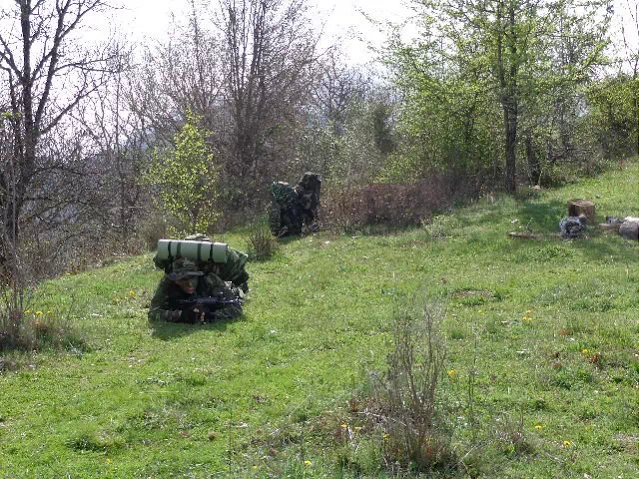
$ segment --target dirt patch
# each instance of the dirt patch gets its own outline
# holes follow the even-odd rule
[[[623,434],[621,433],[614,436],[615,440],[619,442],[623,448],[626,453],[631,454],[635,454],[638,450],[639,441],[638,439],[638,435],[628,434]]]
[[[490,291],[486,290],[462,290],[454,293],[453,296],[455,298],[479,297],[491,298],[494,297],[494,293]]]

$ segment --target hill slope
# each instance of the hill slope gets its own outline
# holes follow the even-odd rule
[[[480,202],[434,219],[430,225],[398,234],[382,236],[315,236],[287,242],[273,261],[249,264],[251,293],[243,320],[200,327],[168,324],[149,326],[145,310],[161,273],[154,270],[150,254],[98,270],[62,278],[43,285],[29,307],[67,318],[84,331],[89,347],[29,355],[27,367],[0,374],[0,477],[348,477],[357,475],[385,477],[378,461],[358,448],[358,436],[346,441],[339,431],[360,419],[348,411],[347,401],[366,389],[366,371],[382,369],[391,344],[389,326],[395,304],[408,303],[420,295],[448,304],[442,327],[448,348],[448,387],[459,395],[464,413],[453,434],[460,457],[476,447],[474,463],[456,473],[461,477],[629,477],[638,473],[638,244],[591,230],[587,239],[565,242],[554,234],[568,198],[594,198],[598,215],[638,215],[638,165],[520,201],[509,198]],[[468,377],[475,370],[474,408],[477,424],[472,427],[465,420]],[[541,240],[513,240],[506,233],[522,226],[545,235]],[[531,447],[520,453],[508,432],[519,431]],[[244,250],[242,237],[228,236],[230,244]]]

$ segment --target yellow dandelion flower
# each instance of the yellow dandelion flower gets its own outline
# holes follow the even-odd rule
[[[590,351],[586,348],[585,347],[582,351],[582,354],[587,355],[589,352]]]
[[[253,467],[253,470],[257,470],[258,468],[257,464],[256,466],[255,464]]]
[[[536,430],[540,430],[544,427],[542,425],[538,424],[536,426],[535,424],[535,428]]]
[[[571,441],[565,440],[564,442],[563,440],[563,445],[566,449],[566,447],[570,447],[572,445]]]
[[[42,316],[43,312],[41,311],[36,311],[35,315],[36,314],[38,316]]]
[[[454,369],[447,371],[448,376],[452,378],[453,376],[454,378],[456,371]]]
[[[32,312],[30,311],[32,310],[28,309],[24,311],[24,314],[29,314]]]
[[[131,297],[135,296],[135,292],[132,288],[129,292],[129,296]]]
[[[304,463],[307,466],[309,466],[313,463],[309,460],[305,460]]]
[[[349,427],[348,426],[347,424],[341,424],[341,428],[345,429]]]

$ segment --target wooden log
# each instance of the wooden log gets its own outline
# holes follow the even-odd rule
[[[540,234],[528,232],[510,232],[509,231],[508,236],[512,238],[529,239],[539,239],[542,237]]]
[[[599,229],[603,231],[612,231],[618,233],[618,231],[620,227],[620,223],[600,223],[599,225]]]
[[[587,224],[595,224],[595,204],[589,200],[577,199],[572,199],[567,202],[568,216],[578,216],[583,213],[587,218]]]

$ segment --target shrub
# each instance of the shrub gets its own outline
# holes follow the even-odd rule
[[[19,255],[13,249],[10,253],[10,260],[5,262],[0,277],[0,352],[11,350],[20,350],[29,351],[40,350],[46,347],[71,347],[76,348],[84,343],[70,323],[69,314],[63,315],[47,311],[33,310],[29,309],[29,304],[33,302],[35,288],[34,283],[28,274],[29,269],[24,263]]]
[[[393,321],[393,337],[394,347],[387,360],[387,370],[383,377],[374,377],[372,388],[376,404],[374,418],[383,435],[382,452],[386,464],[399,465],[402,469],[424,472],[438,470],[453,470],[456,466],[457,460],[451,444],[451,431],[449,427],[449,414],[443,401],[441,381],[445,370],[446,348],[439,330],[444,311],[442,306],[424,301],[417,311],[395,311]]]
[[[272,236],[267,219],[263,217],[254,221],[250,226],[247,241],[247,251],[251,259],[260,260],[265,260],[271,258],[275,252],[278,246],[276,239]]]
[[[638,149],[638,127],[639,123],[638,114],[638,78],[622,73],[615,76],[611,76],[592,83],[585,94],[589,111],[588,119],[590,126],[590,132],[594,135],[601,147],[605,156],[612,159],[628,155],[637,155]]]
[[[383,183],[364,185],[345,185],[326,192],[324,201],[324,223],[330,228],[349,232],[370,225],[389,225],[394,227],[414,225],[418,225],[436,212],[445,208],[460,200],[476,198],[482,192],[482,186],[475,176],[462,177],[454,174],[435,173],[417,183]]]
[[[207,138],[211,133],[200,127],[201,118],[187,111],[186,122],[174,137],[175,147],[156,151],[150,167],[145,176],[146,182],[153,186],[154,192],[153,200],[157,207],[169,212],[180,222],[181,230],[190,234],[202,231],[208,232],[215,224],[219,216],[216,204],[219,194],[219,168],[216,164],[212,148],[207,142]]]

